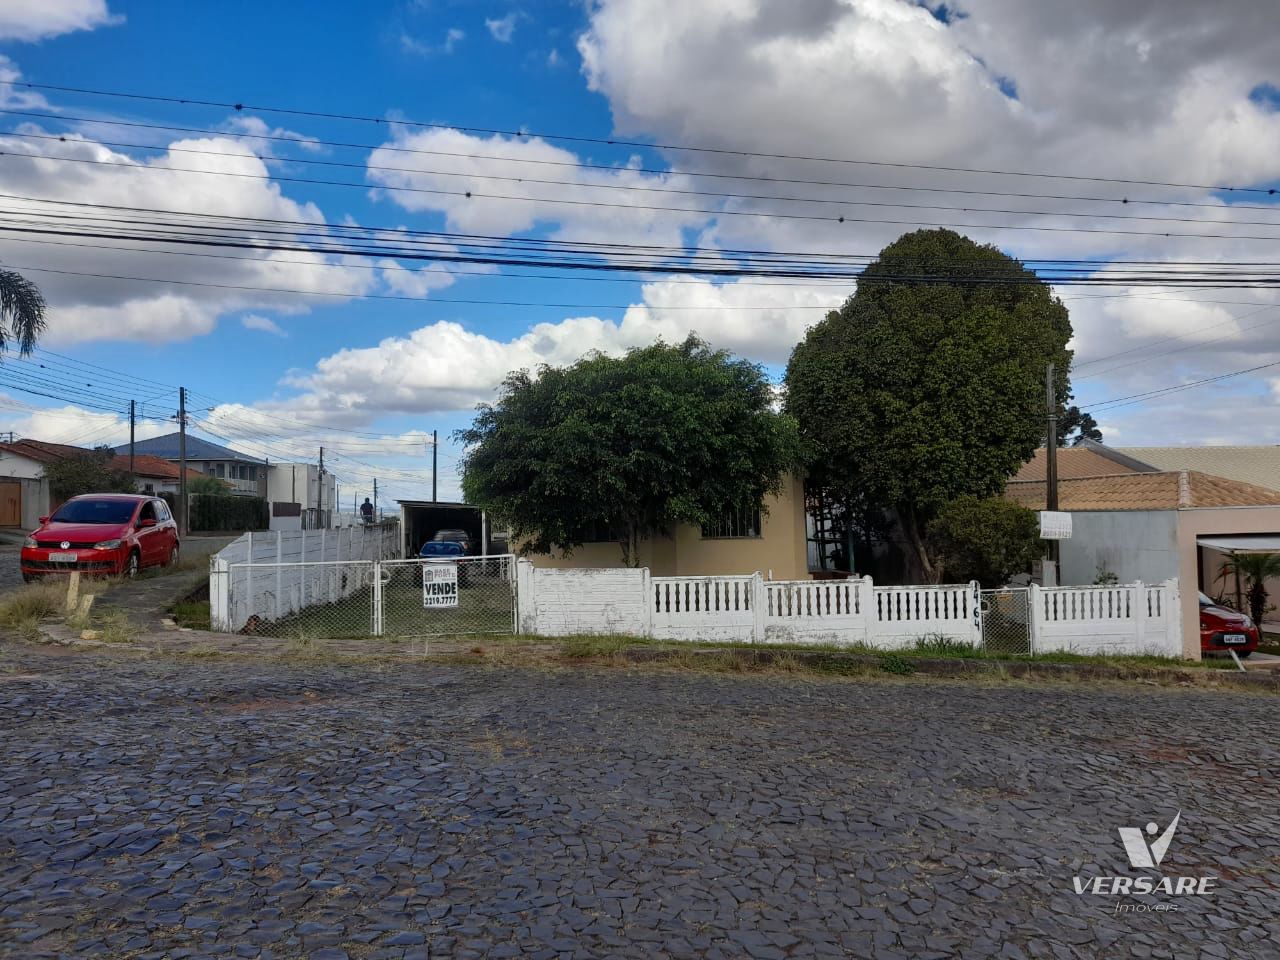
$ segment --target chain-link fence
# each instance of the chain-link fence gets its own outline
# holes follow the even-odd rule
[[[223,627],[240,633],[300,640],[367,637],[374,632],[376,620],[376,564],[370,561],[331,561],[327,562],[260,563],[230,564],[226,575],[229,621]]]
[[[230,563],[212,577],[220,597],[225,593],[224,614],[218,618],[215,627],[230,632],[299,640],[364,638],[373,636],[426,637],[514,633],[516,608],[515,557],[506,555],[425,560]]]
[[[1030,591],[1024,587],[981,591],[983,645],[989,653],[1013,655],[1028,655],[1032,652],[1031,631]]]
[[[380,564],[380,599],[377,632],[384,636],[409,637],[456,636],[482,634],[509,634],[515,632],[515,557],[510,555],[388,561]]]

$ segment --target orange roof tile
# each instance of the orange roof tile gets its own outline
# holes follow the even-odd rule
[[[1133,473],[1138,472],[1090,449],[1082,447],[1062,447],[1057,450],[1057,467],[1059,480]],[[1046,480],[1046,448],[1037,449],[1032,459],[1021,467],[1013,477],[1012,482]]]
[[[1059,509],[1066,511],[1104,511],[1180,509],[1249,506],[1280,506],[1280,492],[1195,471],[1168,471],[1156,473],[1126,473],[1059,480]],[[1033,510],[1045,510],[1046,493],[1044,481],[1010,481],[1004,496]]]

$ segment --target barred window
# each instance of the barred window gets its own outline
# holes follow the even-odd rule
[[[701,533],[702,539],[741,538],[757,538],[761,536],[761,512],[759,508],[748,510],[733,511],[711,523],[702,525]]]
[[[576,539],[583,544],[596,543],[620,542],[626,538],[624,525],[616,522],[612,523],[595,522],[583,528]]]

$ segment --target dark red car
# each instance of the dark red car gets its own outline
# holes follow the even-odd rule
[[[1233,650],[1241,657],[1247,657],[1257,648],[1260,638],[1259,629],[1248,616],[1230,608],[1216,604],[1205,594],[1199,593],[1201,647],[1203,653]]]
[[[165,502],[154,497],[124,494],[96,494],[75,497],[62,504],[51,517],[41,518],[41,527],[25,539],[20,558],[22,577],[28,582],[43,576],[75,571],[104,576],[122,575],[132,577],[145,567],[174,564],[178,558],[180,545],[177,526]]]

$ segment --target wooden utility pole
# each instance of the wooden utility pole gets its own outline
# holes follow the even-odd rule
[[[129,472],[133,475],[135,468],[135,436],[136,414],[136,400],[130,400],[130,411],[129,456]]]
[[[1046,411],[1047,423],[1046,446],[1046,511],[1057,511],[1059,507],[1057,463],[1056,457],[1057,445],[1057,407],[1054,380],[1055,365],[1051,363],[1047,365],[1046,378]],[[1059,543],[1057,540],[1049,540],[1048,545],[1048,561],[1053,573],[1053,586],[1058,584]]]
[[[187,487],[186,430],[186,392],[185,387],[180,387],[178,419],[179,423],[179,465],[180,473],[179,482],[180,522],[181,530],[184,535],[189,532],[189,509]]]
[[[437,493],[438,491],[437,482],[438,450],[438,443],[437,430],[433,429],[432,454],[432,501],[437,503],[438,499]]]

